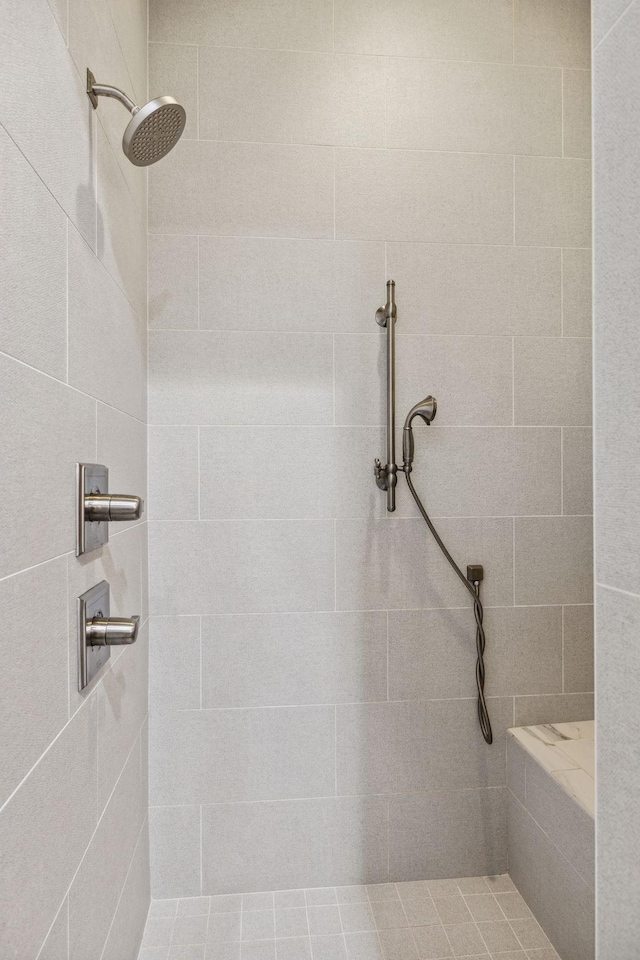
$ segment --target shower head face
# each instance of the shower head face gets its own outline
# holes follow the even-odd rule
[[[186,116],[184,108],[171,96],[163,96],[150,101],[135,112],[126,129],[123,138],[123,150],[128,159],[136,166],[147,166],[156,162],[168,154],[180,138],[185,128]]]
[[[429,396],[418,403],[410,410],[405,422],[405,427],[411,427],[411,421],[416,417],[420,417],[428,426],[432,422],[436,415],[437,409],[437,402],[433,396]]]

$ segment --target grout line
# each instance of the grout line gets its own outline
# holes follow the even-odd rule
[[[203,805],[200,803],[199,812],[199,843],[200,865],[200,894],[202,897],[203,885]],[[208,930],[207,935],[208,937]]]
[[[560,432],[560,492],[560,512],[561,516],[564,516],[564,443],[564,427],[561,427]]]
[[[513,240],[512,245],[516,247],[516,173],[516,155],[513,155],[512,160],[513,165],[512,172],[512,200],[513,208],[512,206],[513,214]]]
[[[561,649],[562,657],[561,661],[562,673],[562,694],[566,693],[565,686],[565,605],[562,606],[561,625]]]

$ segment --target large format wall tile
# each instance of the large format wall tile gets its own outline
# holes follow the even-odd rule
[[[188,522],[153,522],[150,531],[150,561],[155,573],[151,589],[152,612],[157,615],[233,613],[260,613],[282,611],[328,610],[334,608],[334,538],[332,521],[257,521],[192,523]]]
[[[0,638],[0,650],[5,688],[0,704],[0,725],[3,731],[2,765],[0,769],[0,805],[4,803],[69,718],[66,676],[67,620],[66,598],[67,582],[67,559],[63,557],[0,582],[0,607],[3,612],[3,629]],[[28,641],[19,640],[23,631]]]
[[[149,295],[148,316],[149,328],[198,329],[198,237],[192,236],[168,235],[150,235],[148,239],[148,291]]]
[[[148,433],[149,492],[148,515],[150,519],[175,520],[188,520],[199,519],[199,505],[198,472],[199,468],[198,447],[199,428],[195,426],[150,426]],[[217,493],[221,489],[219,473],[216,479]],[[223,491],[230,489],[222,485]]]
[[[362,332],[371,331],[375,313],[385,295],[385,248],[382,242],[342,242],[319,240],[254,239],[201,237],[199,243],[199,263],[200,329]],[[219,298],[224,290],[224,307]],[[193,238],[179,238],[184,243]]]
[[[324,144],[346,146],[375,147],[383,144],[385,135],[385,63],[377,58],[262,50],[244,50],[201,47],[199,53],[199,129],[201,139]]]
[[[203,806],[202,811],[203,861],[202,891],[204,895],[252,890],[268,890],[274,887],[293,888],[339,883],[350,884],[383,882],[388,876],[388,801],[382,797],[332,798],[323,799]]]
[[[200,807],[196,805],[171,807],[150,807],[149,814],[151,879],[151,895],[156,899],[198,896],[201,888],[200,829]]]
[[[337,608],[347,610],[422,608],[438,608],[464,605],[469,600],[467,592],[448,565],[420,518],[391,520],[338,520],[337,526],[336,560],[337,580]],[[438,530],[458,564],[482,562],[486,564],[483,596],[487,605],[509,605],[513,603],[512,536],[512,520],[460,518],[439,521]]]
[[[328,0],[285,0],[274,7],[265,5],[258,0],[250,0],[239,6],[231,0],[213,6],[206,0],[185,0],[178,10],[172,0],[153,0],[150,4],[149,40],[155,41],[212,44],[217,46],[275,48],[313,50],[330,50],[332,42],[332,3]]]
[[[563,611],[563,648],[564,670],[564,688],[566,692],[578,692],[594,690],[594,611],[592,605],[580,605],[578,606],[564,606]]]
[[[562,340],[529,338],[519,338],[515,341],[514,370],[514,415],[516,424],[545,425],[591,426],[593,413],[593,403],[591,387],[591,342],[587,339],[566,338]]]
[[[430,241],[466,243],[511,243],[513,239],[513,159],[500,156],[428,153],[417,151],[400,151],[337,149],[336,154],[335,188],[336,236],[343,239]]]
[[[587,70],[563,70],[563,156],[591,158],[591,73]]]
[[[397,282],[398,333],[451,334],[484,336],[513,335],[558,336],[561,332],[561,259],[559,250],[528,247],[402,243],[389,243],[387,247],[387,274]]]
[[[0,838],[3,856],[0,862],[0,900],[2,904],[2,923],[0,927],[0,947],[3,955],[9,957],[35,957],[63,900],[96,826],[96,703],[94,698],[73,718],[0,815]]]
[[[140,937],[149,911],[150,891],[149,864],[149,832],[146,822],[140,833],[120,899],[104,949],[103,960],[120,960],[124,958],[135,957],[139,947]]]
[[[396,417],[400,427],[412,406],[430,393],[438,400],[437,426],[454,425],[498,426],[513,423],[512,376],[512,345],[508,338],[432,337],[398,335],[396,343]],[[336,424],[357,424],[382,425],[386,422],[386,342],[384,337],[374,333],[368,336],[337,336],[335,343],[335,372]]]
[[[66,897],[38,955],[38,960],[68,960],[68,901]]]
[[[590,0],[515,0],[514,19],[515,63],[588,68],[590,64]]]
[[[562,71],[500,64],[448,62],[413,59],[388,60],[387,73],[387,145],[393,148],[558,156],[562,154]]]
[[[0,526],[4,532],[0,576],[7,576],[17,571],[72,550],[74,533],[74,481],[76,461],[93,461],[95,457],[96,410],[93,400],[7,357],[0,357],[0,459],[7,470],[0,512]]]
[[[563,336],[592,337],[592,266],[591,262],[592,254],[590,249],[576,249],[562,250],[562,268],[563,290],[562,302],[563,312]]]
[[[184,107],[186,114],[186,123],[182,137],[188,139],[198,138],[198,62],[199,50],[197,46],[167,42],[167,43],[149,43],[149,95],[153,97],[164,95],[166,91],[171,91],[171,95]]]
[[[149,229],[151,233],[195,233],[215,235],[330,238],[334,231],[333,171],[333,152],[329,147],[197,141],[182,141],[164,160],[150,170]]]
[[[503,0],[490,0],[484,5],[482,20],[477,19],[477,9],[472,0],[432,0],[416,5],[407,0],[377,0],[373,3],[362,0],[337,0],[335,7],[335,36],[336,50],[349,52],[392,56],[423,57],[443,60],[512,61],[512,4]]]
[[[494,745],[483,744],[478,727],[476,700],[420,701],[341,705],[337,707],[337,749],[336,774],[338,795],[403,794],[503,785],[505,778],[506,729],[513,724],[513,704],[511,699],[491,699],[488,704],[491,711]]]
[[[591,428],[577,428],[565,427],[563,431],[563,514],[585,515],[593,513],[593,438]]]
[[[579,693],[574,694],[515,697],[514,726],[526,726],[550,723],[570,722],[594,718],[594,698],[593,693]]]
[[[585,247],[591,244],[591,164],[588,160],[529,157],[515,157],[515,242],[522,245]]]
[[[389,847],[389,879],[399,881],[443,878],[446,874],[455,876],[498,875],[507,870],[507,844],[505,814],[505,788],[432,793],[424,796],[390,798]],[[450,824],[455,817],[457,830],[451,835]],[[441,838],[447,835],[447,842],[444,846]]]
[[[0,310],[0,348],[5,352],[61,380],[66,379],[66,321],[67,219],[57,203],[6,133],[0,128],[0,160],[4,173],[1,187],[0,202],[3,212],[3,230],[1,242],[0,277],[3,292]]]
[[[201,667],[200,618],[195,616],[177,617],[153,617],[150,622],[150,660],[149,693],[150,708],[152,712],[198,709],[200,705],[200,675]]]
[[[141,520],[120,522],[113,533],[118,533],[144,520],[148,511],[147,504],[147,428],[145,423],[100,402],[97,405],[97,461],[109,466],[109,490],[137,495],[143,499],[145,507]]]
[[[267,709],[183,711],[152,716],[150,731],[150,751],[151,765],[150,798],[153,805],[263,800],[333,795],[335,791],[335,727],[334,708],[326,705]]]
[[[522,604],[591,603],[593,594],[593,574],[592,567],[593,545],[593,526],[591,517],[536,517],[532,518],[516,518],[514,539],[515,547],[514,571],[515,575],[515,603]]]
[[[475,621],[471,610],[466,609],[420,611],[410,610],[389,612],[389,700],[416,700],[439,699],[445,690],[449,697],[472,697],[476,694],[475,677],[476,652],[475,643]],[[562,692],[563,655],[562,609],[558,607],[491,608],[486,608],[484,622],[487,640],[486,658],[486,694],[490,697]]]
[[[333,418],[333,342],[331,336],[322,333],[291,336],[274,333],[226,333],[207,331],[154,331],[150,337],[150,363],[152,371],[149,394],[149,418],[151,423],[178,424],[254,423],[258,424],[297,423],[330,423]]]
[[[266,706],[385,700],[387,695],[387,618],[384,612],[285,614],[262,616],[204,617],[202,624],[202,707]]]

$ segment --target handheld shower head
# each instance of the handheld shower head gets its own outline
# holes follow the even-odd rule
[[[414,441],[412,423],[416,417],[420,417],[428,426],[436,416],[437,408],[437,400],[430,395],[412,407],[405,420],[403,431],[403,460],[405,473],[411,473],[411,466],[414,456]]]
[[[96,83],[92,72],[87,69],[87,93],[95,110],[98,108],[98,96],[104,96],[116,99],[124,105],[132,115],[123,137],[122,146],[126,157],[136,166],[146,166],[154,163],[163,158],[177,143],[184,130],[186,119],[185,109],[171,96],[157,97],[140,108],[122,91],[115,87]]]

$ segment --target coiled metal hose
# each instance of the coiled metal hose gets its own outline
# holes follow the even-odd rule
[[[419,509],[421,514],[440,549],[447,560],[473,598],[474,612],[476,624],[476,647],[477,651],[476,674],[476,682],[478,693],[477,707],[479,724],[485,741],[490,745],[493,741],[492,730],[487,706],[484,693],[485,675],[484,655],[486,643],[483,621],[483,608],[480,598],[480,581],[474,583],[467,578],[455,562],[435,528],[422,503],[415,489],[410,476],[411,468],[406,469],[407,464],[405,460],[405,475],[409,489]]]

